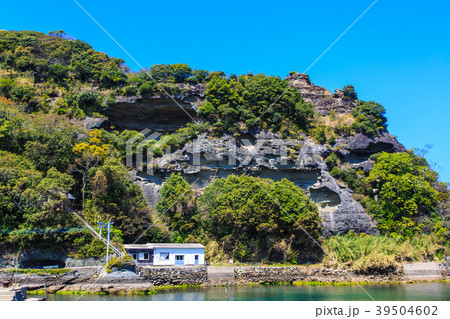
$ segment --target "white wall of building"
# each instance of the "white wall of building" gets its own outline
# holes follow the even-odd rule
[[[195,255],[198,255],[198,265],[204,265],[205,261],[204,252],[204,248],[154,248],[154,254],[153,265],[158,266],[171,266],[176,264],[175,257],[177,255],[184,255],[184,265],[195,265]],[[169,259],[162,259],[160,254],[164,254],[169,252]]]

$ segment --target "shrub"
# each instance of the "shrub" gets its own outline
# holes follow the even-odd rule
[[[352,127],[355,131],[369,135],[374,135],[381,131],[385,130],[387,126],[386,124],[387,120],[385,116],[385,109],[381,104],[372,101],[368,102],[363,102],[355,108],[352,112],[356,120],[352,125]]]
[[[122,95],[125,96],[136,96],[137,94],[137,87],[135,86],[129,85],[131,86],[127,86],[122,89]]]
[[[15,101],[26,102],[28,102],[32,100],[35,94],[36,90],[34,87],[27,85],[23,86],[14,86],[11,91],[11,99]]]
[[[87,91],[80,93],[76,98],[76,100],[78,107],[87,113],[96,112],[100,111],[102,107],[102,104],[104,96],[102,94],[89,91]]]
[[[156,83],[148,81],[144,83],[139,87],[139,92],[141,96],[154,96],[157,91]]]
[[[181,92],[180,88],[177,85],[169,83],[160,83],[158,87],[158,89],[161,95],[171,95],[171,96],[180,94]]]
[[[243,260],[259,260],[263,259],[278,260],[286,260],[294,258],[297,251],[305,251],[314,245],[310,237],[306,235],[305,231],[318,241],[320,234],[320,217],[317,208],[299,187],[285,179],[277,182],[270,180],[256,178],[243,175],[239,176],[231,175],[226,178],[214,180],[207,188],[199,200],[200,215],[207,214],[207,220],[206,227],[215,241],[222,243],[224,250],[229,256]],[[281,244],[284,239],[286,245]]]
[[[322,127],[321,127],[316,130],[316,132],[315,137],[317,141],[321,144],[327,143],[326,142],[326,138],[325,129]]]
[[[335,167],[338,163],[339,159],[337,155],[335,153],[331,153],[325,160],[325,162],[327,165],[329,169],[331,169]]]

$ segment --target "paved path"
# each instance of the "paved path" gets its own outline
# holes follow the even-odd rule
[[[442,273],[438,263],[412,263],[404,264],[403,267],[407,280],[436,280],[443,279]]]

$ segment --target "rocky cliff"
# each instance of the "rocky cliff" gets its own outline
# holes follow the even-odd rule
[[[333,178],[323,160],[333,151],[338,154],[353,167],[369,171],[373,165],[369,155],[379,152],[401,152],[407,150],[395,138],[386,132],[375,138],[360,134],[338,138],[332,148],[320,145],[306,135],[295,141],[281,140],[281,136],[270,132],[260,131],[247,131],[237,139],[227,134],[215,139],[206,132],[173,153],[164,155],[154,161],[151,165],[159,168],[151,173],[139,167],[132,171],[132,175],[137,185],[141,187],[149,204],[154,208],[160,199],[159,191],[166,178],[173,172],[180,172],[186,180],[201,192],[213,179],[234,174],[246,174],[276,180],[287,178],[303,189],[317,205],[322,215],[325,236],[345,233],[351,230],[359,233],[378,234],[376,223],[353,197],[351,189]],[[140,130],[146,128],[162,132],[174,131],[195,118],[198,106],[204,99],[205,87],[201,85],[195,86],[180,84],[184,93],[172,99],[168,97],[118,97],[115,102],[106,112],[110,122],[120,128]],[[333,93],[312,83],[306,74],[294,73],[285,79],[302,94],[304,100],[314,105],[315,111],[324,116],[328,116],[333,111],[337,114],[348,114],[357,104],[353,101],[345,98],[338,89]]]

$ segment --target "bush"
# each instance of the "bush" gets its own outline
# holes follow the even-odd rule
[[[186,78],[185,82],[191,84],[196,84],[198,83],[198,79],[194,76],[193,76]]]
[[[122,95],[125,96],[136,96],[137,94],[137,87],[135,86],[127,86],[122,89]]]
[[[337,155],[335,153],[331,153],[325,160],[325,164],[326,163],[329,169],[331,169],[335,167],[338,163],[339,159]],[[336,175],[336,170],[335,173]]]
[[[317,141],[321,144],[325,144],[326,142],[326,138],[325,129],[322,127],[321,127],[316,130],[316,132],[315,137]]]
[[[139,87],[139,92],[141,96],[154,96],[157,91],[156,83],[148,81],[144,83]]]
[[[101,94],[88,91],[79,94],[76,98],[76,100],[78,107],[88,114],[92,112],[99,112],[102,108],[102,104],[104,96]]]
[[[118,87],[126,84],[127,82],[127,77],[125,73],[121,70],[107,70],[102,73],[100,77],[100,86],[103,88],[109,89]]]
[[[161,95],[171,95],[171,96],[180,94],[181,92],[180,88],[177,85],[168,83],[160,83],[158,89],[159,90]]]
[[[36,90],[35,88],[31,86],[26,85],[24,86],[14,86],[11,91],[11,99],[15,101],[22,102],[28,102],[32,100],[35,94]]]
[[[354,117],[356,121],[352,125],[352,127],[355,131],[369,135],[374,135],[381,131],[385,130],[387,126],[386,124],[387,120],[385,116],[385,109],[381,104],[371,101],[369,102],[363,102],[355,108],[352,112]]]

